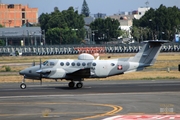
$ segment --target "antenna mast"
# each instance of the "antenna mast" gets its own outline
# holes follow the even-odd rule
[[[145,2],[147,8],[148,6],[149,8],[149,1],[148,0]]]

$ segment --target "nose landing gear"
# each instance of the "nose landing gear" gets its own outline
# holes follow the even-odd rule
[[[23,82],[20,86],[21,89],[26,89],[26,84],[24,83]]]
[[[20,85],[21,90],[22,89],[26,89],[25,79],[25,75],[24,77],[21,84]]]

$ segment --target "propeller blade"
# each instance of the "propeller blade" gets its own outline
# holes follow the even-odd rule
[[[42,86],[42,80],[41,78],[40,83]]]
[[[40,72],[40,80],[42,86],[42,73]],[[38,70],[41,71],[42,64],[41,61],[41,57],[40,60],[40,70]]]
[[[32,64],[32,66],[35,66],[35,61],[33,61]]]
[[[41,68],[41,57],[40,59],[40,70]]]

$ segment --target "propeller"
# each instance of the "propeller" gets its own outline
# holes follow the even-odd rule
[[[32,66],[35,66],[35,61],[33,61],[32,64]]]
[[[35,61],[33,59],[32,66],[35,66]],[[33,82],[34,84],[34,80],[33,78]]]
[[[40,83],[42,86],[42,73],[40,72]],[[41,57],[40,59],[40,70],[41,70],[42,65],[41,61]]]

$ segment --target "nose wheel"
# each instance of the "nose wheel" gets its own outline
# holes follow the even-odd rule
[[[26,84],[24,83],[23,82],[20,86],[21,89],[26,89]]]

